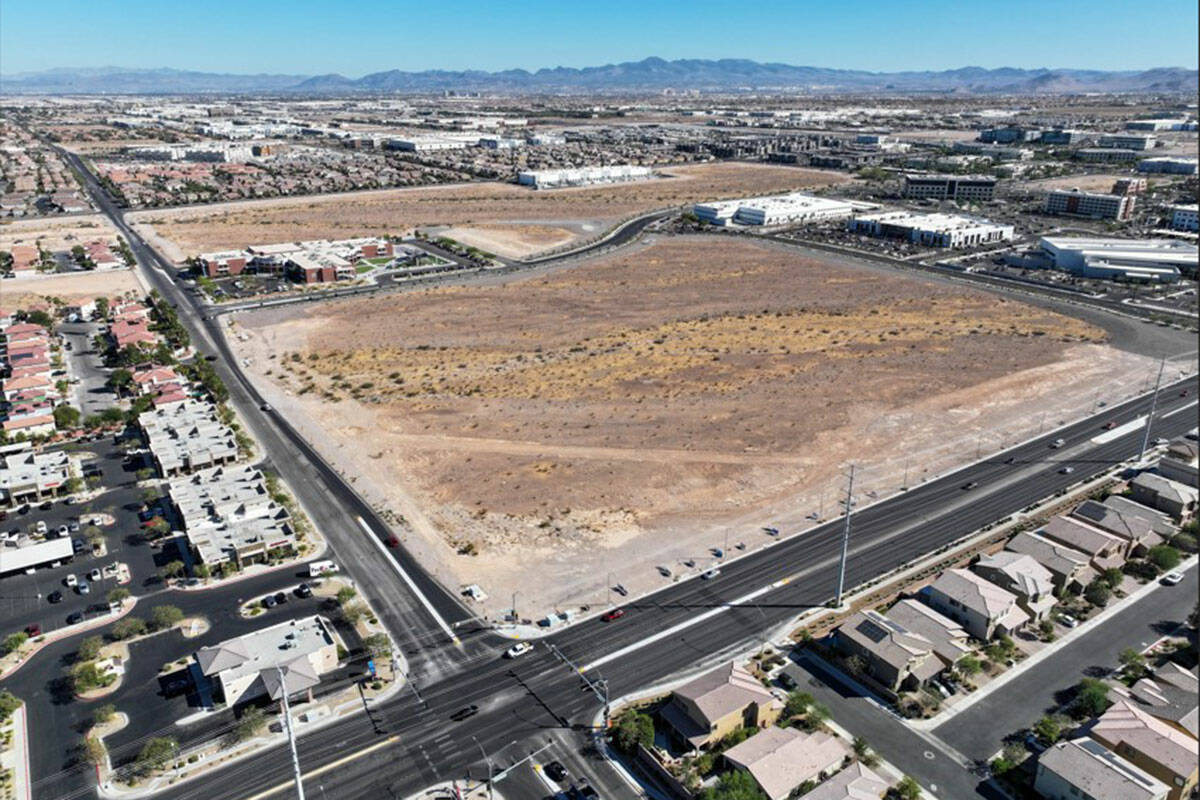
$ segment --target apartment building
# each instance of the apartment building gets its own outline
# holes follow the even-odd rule
[[[1095,219],[1104,219],[1124,221],[1132,217],[1136,198],[1128,195],[1108,194],[1085,192],[1077,189],[1049,191],[1045,198],[1044,211],[1049,214],[1073,216]]]
[[[926,199],[951,200],[970,203],[989,202],[993,199],[997,178],[989,176],[928,175],[906,174],[902,196],[909,199]]]

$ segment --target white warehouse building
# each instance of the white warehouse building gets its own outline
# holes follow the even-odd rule
[[[593,184],[616,183],[653,177],[653,170],[647,167],[626,164],[620,165],[527,171],[518,172],[518,183],[538,189],[589,185]]]
[[[770,226],[846,218],[854,212],[855,207],[851,202],[799,193],[749,198],[740,200],[718,201],[693,205],[693,212],[700,220],[716,225],[726,225],[732,223],[760,226]]]
[[[1079,237],[1042,237],[1039,242],[1041,250],[1052,259],[1056,268],[1087,277],[1121,278],[1135,280],[1176,281],[1182,273],[1195,274],[1200,251],[1195,245],[1172,239],[1126,239]]]
[[[1002,225],[970,217],[946,214],[918,214],[907,211],[888,211],[860,216],[848,221],[847,230],[871,235],[906,239],[913,242],[938,247],[966,247],[1003,241],[1012,241],[1015,229],[1010,225]]]

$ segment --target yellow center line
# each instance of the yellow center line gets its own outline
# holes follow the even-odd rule
[[[317,777],[341,766],[368,755],[377,750],[399,741],[399,736],[393,735],[382,741],[311,771],[301,774],[304,780]],[[294,780],[288,780],[243,800],[259,800],[289,789],[295,786]]]

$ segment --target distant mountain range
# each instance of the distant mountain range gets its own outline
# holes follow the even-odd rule
[[[265,74],[243,75],[160,69],[62,69],[0,76],[0,94],[193,94],[285,93],[318,94],[466,91],[525,93],[618,92],[655,91],[666,89],[719,91],[772,90],[824,93],[887,92],[1031,93],[1146,92],[1197,92],[1200,88],[1197,70],[1167,67],[1138,71],[1118,71],[963,67],[955,70],[884,73],[755,62],[743,59],[685,59],[670,61],[653,57],[640,61],[581,68],[546,68],[531,72],[520,68],[495,72],[430,70],[414,72],[396,70],[374,73],[355,79],[335,74],[313,76]]]

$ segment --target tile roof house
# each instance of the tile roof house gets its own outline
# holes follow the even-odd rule
[[[1095,741],[1085,738],[1075,740],[1058,742],[1040,755],[1037,764],[1034,788],[1038,795],[1046,800],[1080,800],[1085,797],[1094,800],[1166,800],[1169,788],[1147,773],[1122,759]]]
[[[660,716],[680,740],[693,748],[701,748],[711,744],[744,727],[761,727],[773,723],[782,710],[783,703],[770,692],[743,666],[735,662],[730,662],[698,677],[675,690],[671,698],[659,711]]]
[[[1132,499],[1169,515],[1176,520],[1184,520],[1195,514],[1200,491],[1196,488],[1149,472],[1143,472],[1134,478],[1129,484]]]
[[[1088,556],[1092,566],[1100,571],[1110,567],[1121,567],[1133,546],[1128,541],[1077,519],[1057,515],[1049,520],[1037,533],[1043,537],[1077,550]]]
[[[1020,532],[1006,543],[1006,550],[1031,556],[1050,571],[1057,592],[1082,591],[1098,574],[1086,554],[1060,543],[1031,532]]]
[[[1131,687],[1117,684],[1109,694],[1112,700],[1125,699],[1137,704],[1139,708],[1160,720],[1196,738],[1200,737],[1200,690],[1196,674],[1184,669],[1173,662],[1168,662],[1149,675],[1139,680]]]
[[[1112,705],[1091,727],[1089,734],[1092,738],[1170,787],[1169,800],[1180,800],[1187,797],[1197,782],[1198,762],[1200,758],[1200,742],[1183,732],[1152,716],[1130,701],[1120,700]]]
[[[986,579],[1016,595],[1020,606],[1035,622],[1045,618],[1055,603],[1053,574],[1031,556],[1007,551],[1002,551],[994,554],[983,556],[973,567],[975,572]]]
[[[1016,595],[965,569],[953,569],[943,572],[935,582],[921,590],[921,596],[934,609],[961,624],[972,636],[983,641],[990,641],[994,636],[1011,634],[1028,623],[1030,617],[1019,605]]]
[[[972,652],[969,634],[960,624],[915,599],[904,599],[893,605],[886,613],[887,618],[899,624],[912,633],[922,636],[931,642],[934,653],[948,667],[952,666],[964,656]]]
[[[769,800],[784,800],[801,784],[837,770],[852,751],[842,740],[823,732],[806,732],[796,728],[771,726],[724,752],[724,758],[732,767],[749,773]]]
[[[834,646],[843,656],[861,658],[864,667],[861,676],[880,688],[893,698],[901,689],[916,689],[943,671],[947,667],[935,654],[932,642],[919,634],[909,631],[898,623],[872,610],[851,614],[833,634]]]
[[[804,800],[878,800],[884,796],[888,789],[888,783],[871,769],[856,761],[803,796]]]
[[[1074,509],[1071,516],[1132,543],[1131,554],[1140,554],[1163,541],[1174,532],[1174,526],[1166,515],[1146,506],[1119,495],[1107,497],[1103,503],[1092,500],[1085,501]]]

